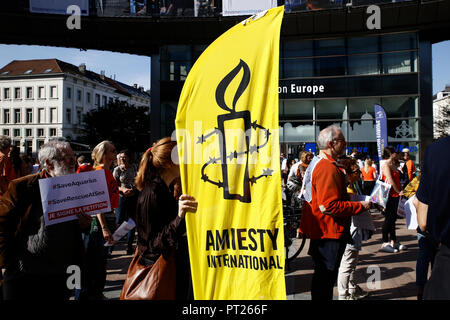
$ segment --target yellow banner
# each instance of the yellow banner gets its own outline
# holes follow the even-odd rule
[[[238,300],[269,299],[286,299],[284,272],[284,244],[278,126],[279,39],[284,7],[277,7],[252,17],[233,27],[212,43],[199,58],[189,73],[180,97],[176,119],[177,138],[183,193],[191,195],[198,201],[198,211],[186,215],[189,250],[195,299],[234,299]]]

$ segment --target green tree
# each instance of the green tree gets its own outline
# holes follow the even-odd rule
[[[450,108],[447,104],[446,108],[441,111],[441,118],[435,122],[435,130],[437,130],[438,134],[438,138],[442,138],[450,135]]]
[[[144,151],[149,147],[150,141],[150,119],[149,108],[145,107],[138,107],[131,105],[123,101],[116,100],[102,107],[93,110],[87,113],[83,118],[80,130],[81,134],[79,141],[86,144],[93,146],[104,140],[109,140],[113,142],[117,150],[128,149],[138,152]]]

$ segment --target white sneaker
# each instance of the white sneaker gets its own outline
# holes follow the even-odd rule
[[[395,242],[394,247],[396,249],[401,250],[399,251],[403,250],[407,250],[407,246],[403,245],[398,242]]]
[[[394,253],[399,252],[399,250],[393,247],[391,247],[393,246],[389,244],[387,245],[383,245],[380,250],[381,251],[390,253]]]

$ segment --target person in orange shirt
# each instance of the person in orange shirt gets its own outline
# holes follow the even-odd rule
[[[314,272],[311,285],[312,300],[333,300],[333,289],[337,279],[340,263],[347,244],[350,240],[350,218],[370,208],[369,201],[351,202],[347,193],[345,175],[337,163],[337,158],[345,153],[346,141],[340,128],[336,126],[331,126],[322,130],[318,135],[317,142],[320,151],[319,155],[312,160],[305,173],[304,184],[301,194],[304,202],[300,224],[300,231],[310,239],[310,245],[308,253],[314,261]]]
[[[409,149],[407,148],[405,148],[402,150],[403,154],[403,159],[407,168],[408,178],[409,179],[408,183],[413,180],[414,176],[415,176],[416,170],[414,163],[410,158],[409,153]]]
[[[371,159],[366,159],[364,163],[364,167],[362,168],[361,173],[363,180],[363,193],[366,195],[370,195],[375,185],[375,181],[377,177],[376,171],[374,167],[372,166],[373,162]]]
[[[0,138],[0,196],[6,192],[8,188],[9,182],[15,179],[16,177],[13,166],[8,156],[11,148],[11,139],[7,136],[2,135]]]

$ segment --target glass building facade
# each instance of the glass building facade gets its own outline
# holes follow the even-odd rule
[[[414,32],[405,32],[359,37],[301,40],[282,40],[280,46],[279,117],[281,150],[295,158],[300,150],[307,149],[316,151],[316,139],[320,130],[332,124],[340,126],[346,138],[349,149],[356,148],[362,153],[377,159],[374,105],[379,104],[385,109],[388,120],[388,143],[400,150],[408,146],[412,158],[418,164],[420,148],[422,120],[420,109],[419,34]],[[152,90],[154,85],[160,86],[159,96],[155,97],[152,91],[152,103],[159,103],[160,111],[153,114],[160,120],[160,136],[171,135],[174,129],[174,122],[178,100],[185,79],[195,61],[207,45],[174,45],[161,47],[158,61],[151,61],[155,66],[155,71],[159,71],[159,79],[152,76]]]

